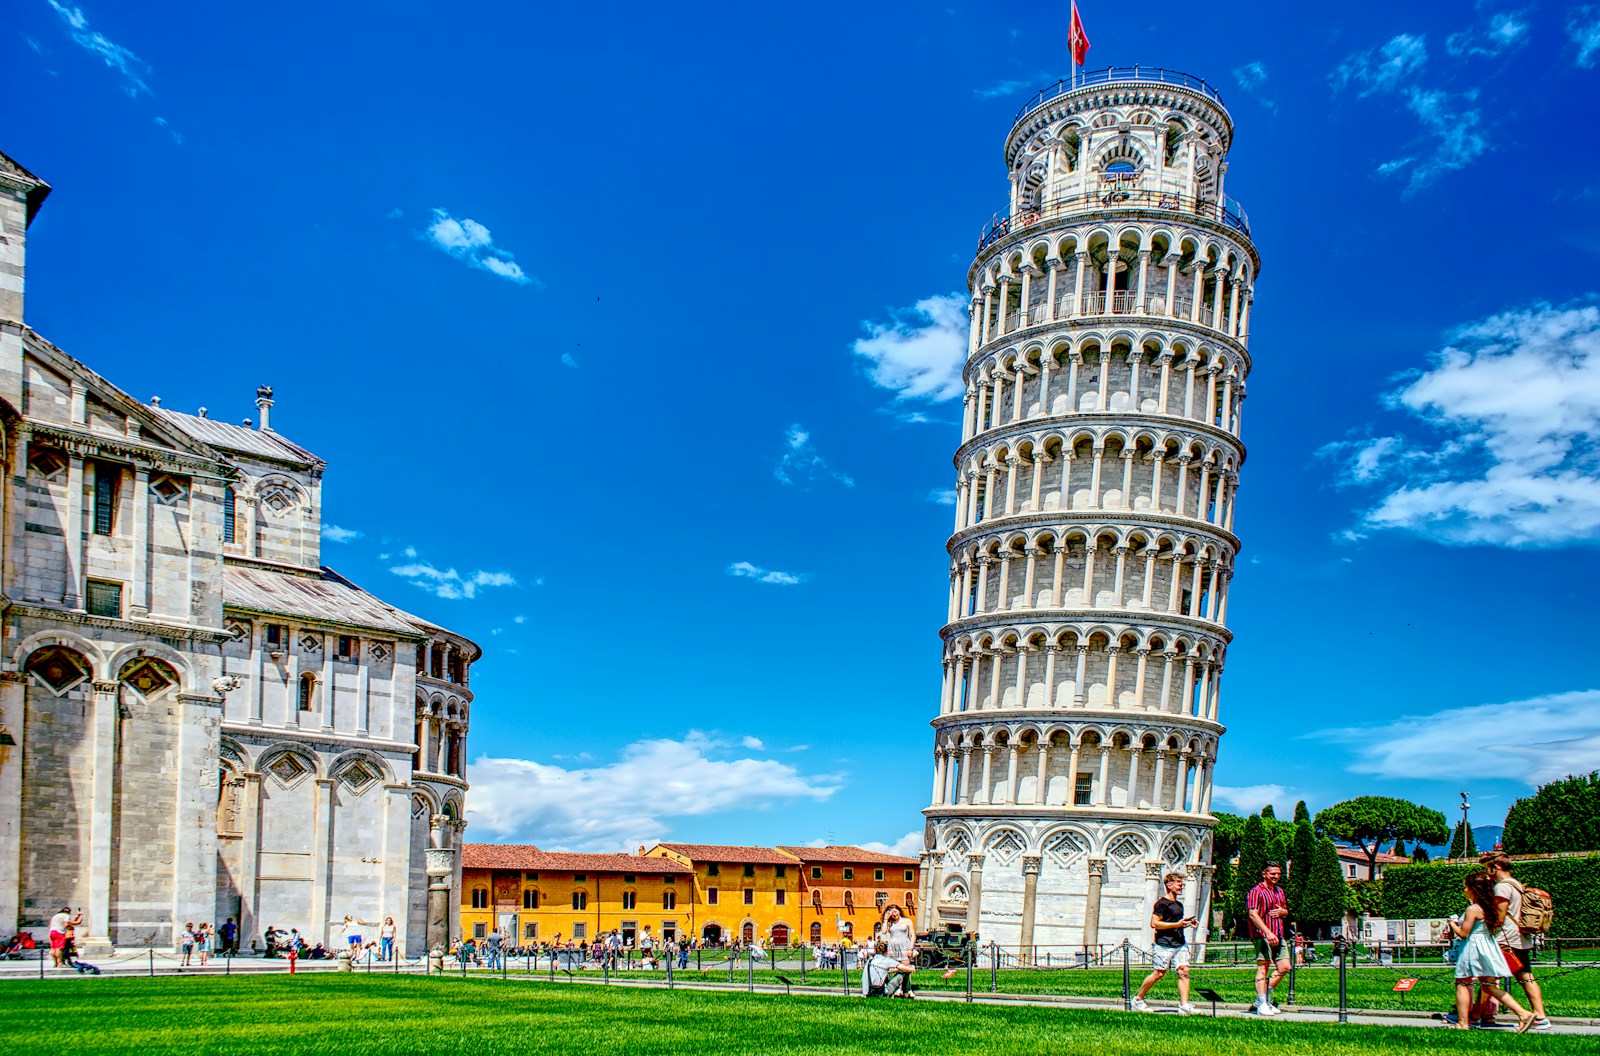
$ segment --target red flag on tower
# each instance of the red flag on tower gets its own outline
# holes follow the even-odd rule
[[[1071,5],[1071,20],[1069,34],[1069,52],[1075,64],[1080,66],[1084,64],[1087,52],[1090,47],[1090,42],[1086,35],[1075,1]]]

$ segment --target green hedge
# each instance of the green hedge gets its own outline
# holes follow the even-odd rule
[[[1600,937],[1600,854],[1577,857],[1543,859],[1515,862],[1514,875],[1525,884],[1549,890],[1555,903],[1555,919],[1550,935],[1566,937]],[[1463,878],[1477,866],[1465,864],[1429,863],[1389,866],[1384,873],[1382,907],[1385,918],[1404,919],[1447,917],[1464,909]]]

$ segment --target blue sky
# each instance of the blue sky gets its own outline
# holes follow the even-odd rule
[[[278,3],[266,8],[20,0],[9,9],[2,148],[57,188],[30,232],[28,322],[137,396],[233,420],[253,415],[256,385],[276,387],[275,427],[328,460],[325,561],[397,604],[476,638],[472,839],[528,839],[550,848],[615,849],[660,837],[707,842],[873,842],[914,849],[931,782],[931,717],[936,714],[963,338],[953,304],[984,221],[1006,201],[1001,143],[1025,95],[1066,74],[1064,4],[635,5]],[[1534,782],[1600,764],[1600,687],[1587,634],[1600,570],[1600,203],[1591,108],[1600,91],[1600,4],[1338,4],[1289,20],[1277,4],[1122,6],[1084,0],[1090,67],[1139,63],[1194,72],[1219,87],[1238,126],[1227,189],[1248,209],[1264,263],[1254,313],[1243,483],[1216,806],[1323,805],[1363,791],[1418,798],[1449,812],[1465,787],[1488,824]]]

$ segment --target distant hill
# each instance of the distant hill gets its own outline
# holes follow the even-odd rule
[[[1472,830],[1474,842],[1480,853],[1490,850],[1502,839],[1503,825],[1487,826],[1473,826]],[[1440,846],[1422,845],[1428,850],[1430,857],[1435,858],[1445,857],[1448,850],[1448,844]]]

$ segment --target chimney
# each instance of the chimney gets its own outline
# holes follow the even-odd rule
[[[265,431],[271,431],[270,420],[270,409],[273,405],[273,389],[269,386],[263,385],[257,389],[257,405],[260,410],[260,430]]]

